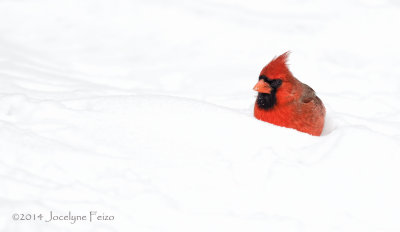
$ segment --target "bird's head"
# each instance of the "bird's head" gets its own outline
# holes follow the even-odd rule
[[[260,74],[258,83],[252,88],[259,93],[257,99],[258,106],[264,109],[269,109],[276,105],[277,99],[277,92],[283,92],[280,90],[286,90],[291,87],[289,83],[294,79],[291,73],[287,66],[286,62],[289,54],[288,52],[274,58],[270,63],[263,68]]]

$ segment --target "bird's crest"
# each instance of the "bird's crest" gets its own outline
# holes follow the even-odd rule
[[[287,60],[290,53],[290,51],[289,51],[279,56],[274,58],[268,65],[263,68],[260,75],[264,75],[272,79],[284,79],[289,76],[291,75],[290,71],[287,66]]]

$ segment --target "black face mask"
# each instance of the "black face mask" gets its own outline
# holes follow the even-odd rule
[[[276,103],[276,93],[277,89],[281,86],[282,82],[282,80],[280,79],[270,79],[266,76],[265,75],[261,75],[259,78],[260,81],[262,78],[265,82],[269,84],[271,88],[271,92],[269,93],[258,93],[257,99],[256,102],[259,108],[266,110],[273,108]]]

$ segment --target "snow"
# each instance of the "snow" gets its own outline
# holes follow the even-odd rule
[[[48,0],[0,0],[0,231],[215,231],[270,231],[298,232],[376,231],[400,231],[400,189],[398,178],[400,174],[400,92],[399,47],[400,7],[397,1],[354,0],[333,2],[300,0],[269,1],[249,0],[245,1],[207,0],[193,1],[171,0],[167,1],[89,0],[52,1]],[[262,68],[275,56],[291,49],[290,68],[295,76],[315,89],[327,108],[327,119],[322,137],[316,137],[256,120],[252,114],[256,94],[252,89]],[[47,218],[50,211],[59,215],[89,215],[90,211],[113,216],[115,220],[72,221],[12,220],[12,214],[42,214]]]

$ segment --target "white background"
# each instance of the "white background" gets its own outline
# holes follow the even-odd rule
[[[323,232],[344,231],[400,231],[400,103],[400,45],[400,7],[398,1],[356,0],[320,1],[302,0],[265,1],[257,0],[235,1],[221,0],[171,1],[83,0],[0,0],[0,231],[183,231],[307,231]],[[312,87],[327,107],[327,116],[323,136],[316,137],[256,120],[252,115],[256,92],[252,91],[261,70],[272,58],[288,50],[292,51],[289,61],[291,71],[298,79]],[[78,222],[74,224],[64,221],[12,221],[12,213],[47,213],[86,215],[92,210],[115,216],[114,221]]]

